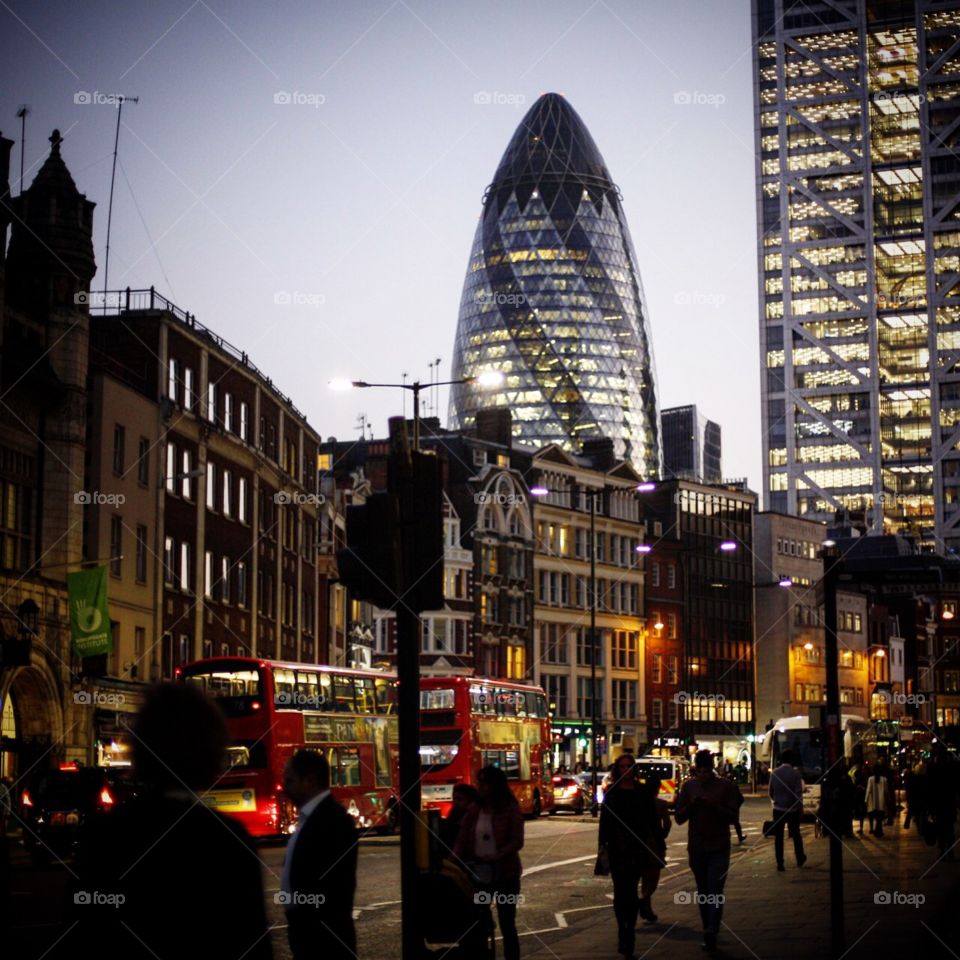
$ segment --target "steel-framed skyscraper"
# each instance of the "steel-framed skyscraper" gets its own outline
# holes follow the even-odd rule
[[[753,13],[760,278],[764,481],[767,508],[830,520],[838,508],[862,513],[870,531],[913,535],[930,551],[960,547],[960,166],[960,8],[957,3],[908,0],[753,0]]]
[[[639,271],[618,190],[584,122],[562,96],[552,93],[541,96],[518,125],[487,190],[463,289],[454,351],[453,380],[493,368],[505,374],[504,390],[493,396],[468,383],[451,390],[450,425],[454,429],[472,426],[478,409],[493,402],[511,407],[514,435],[519,441],[540,445],[553,442],[578,453],[586,440],[603,437],[613,440],[615,456],[630,462],[643,477],[659,475],[661,459],[657,402],[649,324]]]

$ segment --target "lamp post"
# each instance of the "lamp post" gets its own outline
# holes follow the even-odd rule
[[[502,385],[504,378],[500,371],[488,370],[475,376],[446,381],[433,381],[423,385],[418,379],[412,383],[375,383],[362,380],[332,380],[329,384],[330,389],[342,391],[353,389],[384,388],[393,388],[411,391],[413,395],[413,451],[420,451],[420,392],[423,387],[431,388],[450,385],[473,384],[486,388],[494,388]]]

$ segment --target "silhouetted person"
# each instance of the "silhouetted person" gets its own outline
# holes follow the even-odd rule
[[[799,757],[791,748],[783,752],[781,765],[771,772],[769,791],[773,809],[773,828],[775,843],[775,853],[778,872],[785,870],[784,857],[784,830],[786,827],[793,842],[797,866],[803,866],[806,860],[800,827],[801,816],[803,811],[803,798],[804,786],[801,774],[797,768]]]
[[[441,852],[442,857],[451,857],[463,819],[468,810],[479,802],[479,793],[472,785],[460,783],[453,786],[451,808],[447,817],[441,821],[439,829],[440,840],[443,845]]]
[[[938,850],[942,859],[946,861],[954,861],[955,828],[958,806],[958,785],[960,781],[958,774],[958,762],[939,741],[933,745],[926,776],[928,811],[935,821]]]
[[[912,821],[916,822],[918,831],[922,831],[923,826],[927,813],[927,795],[926,770],[922,760],[906,771],[905,781],[906,813],[904,827],[909,829]]]
[[[511,791],[504,771],[500,767],[486,766],[479,771],[477,779],[480,801],[465,813],[454,850],[457,860],[470,865],[482,888],[495,898],[498,922],[503,940],[504,960],[519,960],[520,950],[516,919],[522,869],[519,853],[524,844],[524,825],[519,806]]]
[[[698,902],[704,933],[703,947],[709,952],[715,952],[724,903],[723,893],[730,860],[730,827],[737,818],[739,810],[735,785],[731,781],[717,776],[713,768],[713,757],[708,749],[696,752],[693,775],[683,785],[677,800],[675,816],[678,825],[689,821],[688,852],[689,863],[697,885]]]
[[[213,784],[226,765],[227,730],[221,712],[199,691],[189,686],[166,684],[150,688],[135,723],[133,742],[135,770],[143,786],[142,793],[99,821],[94,821],[79,851],[66,931],[55,950],[57,958],[98,957],[105,951],[128,960],[148,960],[195,957],[242,957],[246,960],[269,960],[272,956],[261,875],[262,862],[243,826],[205,806],[198,795]]]
[[[284,790],[299,810],[298,824],[288,843],[278,899],[285,905],[290,946],[294,960],[313,960],[320,957],[332,960],[356,960],[356,944],[353,911],[358,856],[357,833],[353,819],[333,797],[329,789],[330,773],[326,757],[314,751],[301,749],[288,761],[284,773]]]
[[[883,838],[883,825],[889,810],[889,798],[888,779],[882,767],[878,764],[874,767],[866,787],[865,801],[867,814],[870,824],[870,833],[877,838]]]

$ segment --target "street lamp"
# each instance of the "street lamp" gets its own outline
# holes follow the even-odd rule
[[[414,424],[413,451],[420,451],[420,429],[419,400],[420,392],[423,386],[431,387],[465,384],[473,384],[487,389],[491,389],[501,386],[504,380],[503,374],[495,370],[486,370],[474,376],[446,381],[435,381],[423,384],[418,380],[411,383],[375,383],[359,380],[334,379],[329,382],[329,388],[338,391],[344,391],[352,389],[383,388],[392,388],[408,390],[413,393],[413,419]]]

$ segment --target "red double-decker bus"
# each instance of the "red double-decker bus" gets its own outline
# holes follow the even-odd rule
[[[546,697],[542,689],[504,681],[464,677],[432,677],[421,679],[421,737],[422,801],[424,807],[440,809],[444,817],[449,812],[454,784],[475,784],[477,772],[484,766],[495,765],[503,769],[524,814],[535,817],[553,807],[550,724]]]
[[[255,837],[289,833],[296,821],[296,811],[281,791],[284,763],[303,746],[323,753],[330,765],[332,793],[355,819],[358,828],[392,831],[397,824],[398,740],[395,676],[389,673],[224,656],[197,661],[178,669],[179,681],[196,685],[218,702],[226,716],[230,738],[228,770],[203,800],[214,808],[238,818]]]

